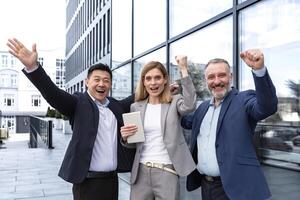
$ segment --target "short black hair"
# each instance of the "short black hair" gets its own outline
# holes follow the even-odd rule
[[[110,75],[111,81],[112,79],[112,72],[108,65],[106,64],[100,63],[98,63],[93,65],[88,69],[87,78],[89,78],[94,70],[99,70],[108,72]]]

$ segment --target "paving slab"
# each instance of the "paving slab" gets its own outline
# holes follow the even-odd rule
[[[72,185],[59,178],[57,174],[65,152],[66,147],[71,137],[71,134],[64,134],[58,130],[53,130],[53,143],[54,149],[37,148],[33,149],[28,148],[29,134],[10,134],[10,138],[1,145],[0,154],[0,200],[72,200]],[[289,170],[263,165],[262,167],[273,195],[270,200],[280,200],[284,199],[293,200],[299,200],[300,192],[300,172]],[[129,183],[130,173],[119,174],[119,200],[129,200],[130,187]],[[180,200],[201,200],[200,189],[188,193],[185,188],[185,178],[180,178]]]

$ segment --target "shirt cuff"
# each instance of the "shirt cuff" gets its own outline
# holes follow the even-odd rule
[[[38,69],[39,65],[36,66],[31,69],[27,69],[25,66],[24,69],[26,72],[27,73],[31,73]]]
[[[255,70],[253,68],[252,72],[258,77],[263,77],[266,73],[266,67],[264,66],[263,68]]]

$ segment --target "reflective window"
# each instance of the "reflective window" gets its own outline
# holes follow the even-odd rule
[[[165,41],[166,39],[166,1],[158,0],[135,0],[134,3],[134,55],[137,55]]]
[[[203,0],[170,0],[170,37],[174,36],[193,27],[226,10],[232,7],[232,0]]]
[[[233,46],[232,37],[232,17],[229,17],[223,20],[182,39],[172,44],[170,48],[170,74],[172,82],[180,78],[179,70],[173,65],[176,65],[175,56],[178,55],[187,55],[188,57],[189,72],[193,79],[194,85],[195,85],[198,99],[202,99],[208,97],[209,93],[208,93],[204,79],[204,67],[208,61],[214,58],[221,58],[226,59],[232,66],[232,50]]]
[[[2,67],[8,67],[8,55],[1,55],[2,59],[1,57],[2,63]]]
[[[14,57],[12,54],[10,58],[11,62],[11,66],[12,68],[16,67],[16,61],[17,61],[15,57]]]
[[[13,132],[11,133],[15,132],[15,117],[13,116],[2,116],[1,123],[0,123],[3,129],[4,128],[8,128],[9,132]]]
[[[258,140],[264,157],[274,159],[272,163],[279,160],[291,162],[283,165],[296,163],[299,169],[300,157],[300,71],[299,66],[300,44],[300,23],[298,22],[300,17],[300,1],[296,0],[278,0],[276,1],[263,1],[248,8],[240,13],[240,19],[241,49],[244,50],[250,48],[261,48],[265,55],[265,64],[276,88],[278,99],[278,112],[272,116],[260,123],[257,129],[259,139]],[[240,71],[241,89],[244,90],[254,87],[252,75],[248,67],[242,62],[240,62]]]
[[[127,97],[132,94],[131,91],[131,64],[130,64],[123,66],[113,71],[112,91],[112,96],[117,99],[122,99]]]
[[[112,3],[112,39],[112,67],[116,67],[119,63],[123,62],[131,58],[131,42],[132,44],[131,35],[131,14],[132,16],[131,0],[113,0]]]
[[[32,95],[31,98],[31,106],[34,107],[41,107],[41,95]]]
[[[15,104],[15,95],[13,94],[4,94],[4,106],[11,107],[13,107]]]
[[[10,80],[11,82],[10,83],[11,87],[17,87],[17,78],[18,80],[17,74],[11,74]]]
[[[158,50],[143,57],[139,59],[134,62],[134,88],[136,88],[137,83],[140,77],[141,70],[144,65],[150,61],[157,61],[161,62],[165,67],[166,65],[166,49],[164,48],[162,48]]]

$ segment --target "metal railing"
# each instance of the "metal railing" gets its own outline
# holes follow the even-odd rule
[[[52,141],[52,122],[50,119],[49,121],[44,119],[33,116],[31,116],[29,117],[30,127],[30,134],[29,147],[32,148],[36,148],[40,147],[52,149],[53,148]]]

